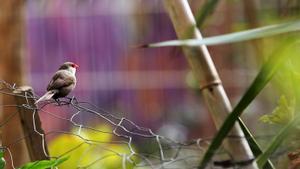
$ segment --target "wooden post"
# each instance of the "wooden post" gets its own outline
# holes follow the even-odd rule
[[[41,126],[41,122],[37,110],[36,106],[34,103],[35,101],[33,97],[33,91],[31,87],[27,86],[24,86],[14,91],[15,94],[19,94],[15,96],[15,97],[17,105],[24,105],[19,107],[18,108],[19,115],[20,117],[20,121],[23,131],[25,138],[25,140],[27,147],[29,153],[30,161],[45,160],[49,159],[47,145],[46,147],[45,135],[43,130]]]
[[[218,128],[222,125],[228,114],[232,111],[232,107],[226,94],[223,87],[217,71],[211,58],[208,50],[205,44],[197,47],[183,47],[184,53],[194,73],[200,84],[200,87],[206,104],[214,120],[216,127]],[[179,39],[202,39],[202,36],[200,32],[196,27],[196,22],[189,5],[187,0],[163,0],[167,12],[171,19],[175,30]],[[239,162],[252,160],[254,157],[252,152],[238,123],[237,122],[229,134],[238,137],[234,138],[227,138],[224,143],[225,149],[229,152],[232,157],[234,161]],[[257,163],[253,162],[248,165],[242,167],[245,169],[257,169]]]

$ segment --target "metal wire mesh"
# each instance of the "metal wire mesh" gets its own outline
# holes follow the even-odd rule
[[[45,116],[51,117],[53,121],[69,125],[63,129],[57,129],[46,131],[42,133],[36,129],[35,124],[33,130],[40,135],[43,143],[47,142],[52,137],[65,135],[74,139],[70,139],[65,144],[66,147],[76,139],[78,144],[70,148],[57,156],[53,156],[45,150],[47,145],[43,145],[45,155],[52,158],[74,155],[79,156],[77,163],[74,168],[98,168],[103,161],[109,158],[114,157],[120,161],[120,168],[161,168],[165,169],[186,168],[188,169],[197,167],[211,140],[199,138],[184,142],[181,142],[170,139],[156,133],[150,129],[138,125],[134,122],[124,117],[119,117],[97,106],[87,102],[80,101],[76,98],[63,98],[58,101],[50,100],[39,104],[37,109],[36,105],[31,105],[28,99],[36,99],[37,95],[31,95],[25,92],[22,96],[13,91],[19,90],[17,86],[9,84],[4,81],[0,81],[0,95],[5,95],[15,97],[21,97],[25,98],[27,103],[20,105],[16,104],[12,105],[5,105],[1,104],[0,108],[11,107],[16,107],[33,111],[33,118],[36,118],[35,113]],[[236,162],[231,159],[231,155],[223,150],[219,150],[210,164],[207,168],[242,168],[252,162],[253,159]],[[15,155],[9,149],[29,136],[24,135],[7,145],[2,145],[2,149],[8,153],[11,159],[13,168],[16,168],[13,163]],[[19,112],[12,112],[10,116],[4,117],[0,123],[0,130],[15,116]],[[91,158],[88,163],[84,162],[91,151],[97,155]],[[104,128],[99,128],[98,125],[107,126]],[[81,116],[90,118],[82,120]],[[83,146],[84,151],[78,152]],[[88,137],[92,134],[97,137]],[[108,139],[104,135],[110,137]],[[228,136],[233,138],[235,136]]]

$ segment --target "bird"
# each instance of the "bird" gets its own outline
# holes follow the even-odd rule
[[[47,92],[36,101],[35,104],[36,104],[42,101],[48,100],[52,98],[57,101],[58,99],[59,98],[67,96],[75,87],[77,82],[75,74],[76,73],[76,69],[80,67],[76,64],[72,62],[65,62],[60,66],[58,70],[53,76],[47,87]]]

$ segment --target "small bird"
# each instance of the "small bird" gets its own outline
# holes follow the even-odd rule
[[[67,96],[75,87],[76,85],[76,75],[75,77],[76,70],[79,66],[77,64],[70,62],[65,62],[65,63],[61,65],[57,72],[55,73],[47,87],[47,92],[34,103],[36,104],[42,101],[51,99],[52,97],[55,101],[56,100],[59,98]]]

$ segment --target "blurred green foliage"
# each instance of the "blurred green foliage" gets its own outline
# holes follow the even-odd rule
[[[282,124],[280,125],[286,124],[292,120],[294,116],[295,106],[295,100],[288,101],[284,95],[282,96],[281,96],[278,102],[278,106],[275,108],[271,114],[267,114],[262,116],[259,120],[265,123],[274,124]]]
[[[3,149],[0,149],[0,169],[4,169],[5,165],[5,162]]]
[[[20,168],[17,169],[46,169],[55,167],[64,162],[69,159],[67,158],[69,157],[62,157],[64,158],[60,158],[51,160],[44,160],[32,162],[26,164]]]

